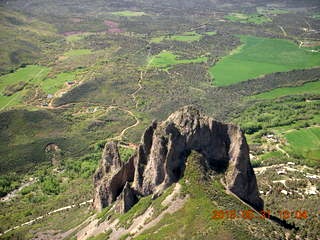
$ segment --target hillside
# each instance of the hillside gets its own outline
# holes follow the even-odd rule
[[[194,239],[206,239],[201,233],[215,234],[226,239],[258,238],[263,236],[275,239],[316,239],[319,234],[320,161],[319,116],[320,102],[319,86],[320,76],[320,6],[317,0],[299,1],[241,0],[165,0],[161,1],[149,0],[91,0],[12,0],[0,2],[0,198],[0,239],[69,239],[90,223],[101,223],[96,233],[118,218],[121,224],[130,225],[131,221],[141,221],[157,209],[154,218],[162,212],[170,213],[147,229],[143,228],[135,238],[151,239],[152,232],[159,239],[167,233],[172,238],[184,237],[194,234]],[[96,186],[93,180],[107,143],[116,142],[122,165],[129,162],[139,149],[144,132],[154,123],[162,123],[173,113],[187,105],[191,105],[217,122],[238,126],[242,130],[249,150],[245,161],[252,166],[258,193],[264,204],[264,208],[297,229],[289,230],[271,221],[228,219],[216,221],[206,219],[218,205],[232,215],[225,199],[229,199],[238,210],[248,206],[229,194],[231,183],[227,181],[222,186],[220,174],[216,180],[203,180],[199,193],[209,211],[201,210],[197,216],[196,210],[202,200],[189,192],[198,185],[186,186],[183,164],[168,171],[158,170],[160,161],[169,161],[163,154],[156,154],[158,161],[145,168],[143,158],[139,170],[134,170],[135,177],[126,178],[111,198],[129,194],[134,201],[119,207],[128,210],[124,215],[113,214],[107,206],[100,214],[94,194]],[[168,139],[161,126],[157,126],[155,136],[160,146],[171,151],[177,159],[182,155],[190,159],[192,150],[205,156],[212,149],[183,140],[186,135],[179,130],[167,129],[173,135],[178,134],[178,149],[187,146],[187,151],[176,151],[156,136]],[[225,147],[218,145],[222,155],[209,158],[221,160],[222,170],[230,146],[227,140]],[[180,205],[161,203],[173,191],[178,197]],[[127,230],[123,230],[122,235],[138,229],[140,225],[136,222]],[[189,216],[182,225],[175,214]],[[222,131],[222,140],[231,139],[231,135]],[[296,218],[296,212],[307,214],[306,218]],[[148,193],[159,194],[159,198],[152,200]],[[108,231],[95,238],[105,239]],[[215,194],[221,196],[221,201],[213,199]],[[198,217],[206,228],[195,222]],[[254,195],[244,200],[251,202]],[[153,174],[154,168],[162,174]],[[212,193],[207,192],[213,183]],[[114,203],[109,200],[104,206]],[[137,213],[142,218],[132,216]],[[147,151],[144,156],[151,157]]]

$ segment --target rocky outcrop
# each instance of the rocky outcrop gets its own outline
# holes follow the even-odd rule
[[[133,181],[134,169],[133,158],[130,158],[128,162],[124,163],[121,161],[116,143],[112,142],[106,144],[102,155],[102,159],[100,165],[98,169],[94,175],[94,186],[95,188],[93,202],[94,200],[94,207],[99,211],[108,206],[116,200],[123,190],[127,182]]]
[[[214,120],[202,114],[195,108],[191,106],[187,106],[174,113],[165,121],[159,124],[155,122],[146,130],[142,138],[142,142],[139,146],[135,155],[130,158],[128,162],[124,164],[120,160],[118,151],[115,143],[110,143],[106,144],[100,166],[96,173],[94,178],[95,188],[94,207],[99,210],[109,205],[117,199],[122,201],[122,206],[121,211],[127,211],[135,202],[138,196],[144,196],[152,194],[156,197],[162,193],[165,189],[173,183],[178,181],[183,175],[186,164],[186,160],[191,151],[197,151],[206,159],[203,163],[208,170],[221,173],[225,173],[225,180],[227,188],[243,200],[259,210],[263,208],[263,203],[259,196],[256,179],[251,165],[249,159],[249,149],[244,136],[240,128],[234,125],[221,123]]]

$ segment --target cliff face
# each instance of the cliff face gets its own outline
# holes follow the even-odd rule
[[[243,200],[259,210],[263,208],[263,202],[259,197],[256,179],[251,165],[249,159],[249,149],[242,131],[236,126],[229,124],[224,124],[213,120],[212,118],[202,115],[198,110],[191,106],[187,106],[174,113],[165,121],[159,124],[155,122],[146,130],[142,138],[142,142],[139,146],[135,155],[131,157],[127,163],[121,163],[116,143],[107,143],[105,147],[101,163],[94,177],[95,190],[94,203],[94,207],[98,210],[100,210],[118,199],[119,212],[125,212],[137,202],[137,196],[144,196],[152,194],[156,197],[162,193],[168,186],[177,181],[183,176],[186,160],[191,151],[194,150],[203,155],[205,168],[216,172],[225,173],[225,180],[227,188]]]

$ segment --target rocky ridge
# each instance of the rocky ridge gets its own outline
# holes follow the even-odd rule
[[[204,115],[193,106],[187,106],[170,115],[164,122],[157,123],[155,120],[145,131],[140,144],[135,154],[125,163],[121,161],[116,142],[106,143],[103,153],[101,163],[94,176],[94,183],[95,189],[93,207],[99,211],[116,201],[115,207],[118,212],[126,212],[137,202],[139,197],[152,194],[154,198],[160,195],[164,190],[183,176],[186,164],[186,160],[191,151],[197,151],[202,155],[204,160],[201,164],[207,169],[214,172],[224,173],[226,186],[234,194],[258,210],[263,209],[263,202],[259,195],[255,174],[249,160],[249,148],[243,133],[239,127],[231,124],[224,124]]]

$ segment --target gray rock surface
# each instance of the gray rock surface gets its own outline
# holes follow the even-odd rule
[[[173,183],[178,181],[183,175],[187,157],[192,150],[199,152],[205,159],[204,163],[206,168],[216,172],[225,173],[225,180],[227,188],[243,200],[259,210],[263,209],[263,202],[259,196],[255,175],[249,160],[249,148],[243,133],[238,126],[218,122],[202,114],[195,108],[191,106],[186,106],[169,116],[167,120],[161,123],[153,122],[151,126],[146,130],[142,137],[142,142],[139,146],[135,155],[131,157],[127,163],[123,164],[120,160],[119,154],[115,143],[110,143],[106,144],[100,166],[94,177],[95,191],[94,202],[94,206],[98,211],[109,205],[119,197],[122,202],[121,212],[125,212],[134,204],[137,196],[144,196],[152,194],[156,197],[160,194]]]

